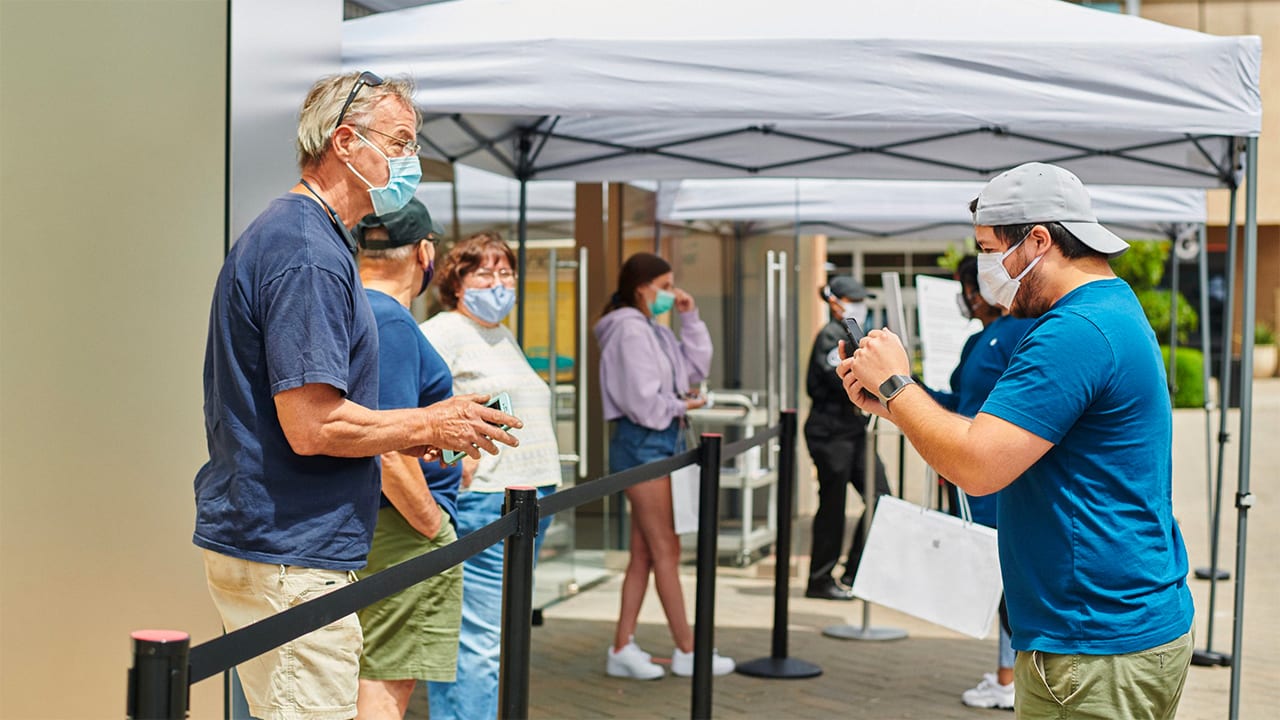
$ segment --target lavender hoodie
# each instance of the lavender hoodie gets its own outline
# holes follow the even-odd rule
[[[613,420],[625,416],[635,423],[654,430],[663,430],[686,412],[684,400],[677,394],[686,392],[708,376],[713,350],[709,334],[696,309],[680,314],[683,340],[678,340],[672,330],[653,321],[638,309],[624,306],[607,314],[595,326],[594,331],[601,348],[600,375],[605,420]]]

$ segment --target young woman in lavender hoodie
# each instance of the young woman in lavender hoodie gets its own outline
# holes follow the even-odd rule
[[[617,289],[594,330],[601,348],[600,374],[605,418],[613,423],[608,456],[611,473],[675,455],[685,449],[683,429],[686,411],[706,404],[695,388],[708,374],[712,353],[711,339],[690,295],[674,286],[672,269],[666,261],[653,254],[641,253],[631,256],[622,266]],[[620,615],[612,648],[607,653],[606,671],[610,676],[657,680],[665,671],[636,645],[633,638],[651,570],[675,646],[672,658],[672,673],[690,677],[693,667],[693,634],[688,622],[678,572],[680,543],[673,526],[670,477],[662,477],[625,490],[631,509],[630,558],[622,586]],[[680,313],[682,338],[653,319],[673,308]],[[714,675],[727,674],[735,668],[732,660],[715,655],[712,662]]]

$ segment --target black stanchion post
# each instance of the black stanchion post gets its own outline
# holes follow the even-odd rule
[[[722,436],[718,434],[702,433],[701,438],[699,463],[701,468],[698,529],[697,538],[697,575],[694,638],[694,671],[692,683],[692,719],[699,720],[711,718],[712,696],[712,658],[714,651],[714,614],[717,553],[719,483],[719,474]]]
[[[528,717],[530,675],[533,574],[535,555],[535,537],[540,523],[536,489],[529,487],[508,487],[503,514],[514,510],[518,515],[517,531],[505,540],[499,683],[499,718],[506,720],[522,720]]]
[[[739,673],[756,677],[794,679],[817,677],[823,672],[817,665],[788,657],[788,617],[791,538],[796,460],[797,417],[794,409],[783,410],[780,418],[781,428],[777,490],[778,496],[776,525],[778,534],[776,543],[775,566],[774,611],[771,656],[739,664],[736,669]]]
[[[141,630],[131,633],[134,649],[134,662],[128,673],[127,716],[133,720],[179,720],[187,717],[189,692],[188,672],[189,636],[186,632],[167,630]]]

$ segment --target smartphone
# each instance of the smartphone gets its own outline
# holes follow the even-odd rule
[[[865,333],[855,318],[844,318],[843,323],[848,337],[845,344],[846,353],[845,357],[849,357],[858,346],[861,340],[865,337]]]
[[[508,415],[512,414],[512,408],[510,399],[508,393],[504,391],[493,395],[485,405],[488,407],[495,408]],[[444,450],[442,454],[442,459],[446,465],[453,465],[468,454],[464,452],[449,450]],[[509,426],[504,424],[499,426],[503,431],[509,430]]]

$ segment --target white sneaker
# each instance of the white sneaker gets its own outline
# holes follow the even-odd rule
[[[987,673],[976,687],[962,692],[962,703],[969,707],[988,708],[1013,709],[1015,696],[1014,684],[1001,685],[996,674]]]
[[[693,675],[694,667],[694,654],[681,652],[677,647],[672,654],[672,674],[683,677],[689,677]],[[732,659],[719,656],[718,652],[713,651],[712,664],[712,672],[714,676],[726,675],[734,671],[735,663]]]
[[[652,656],[639,648],[632,637],[627,645],[620,650],[615,652],[611,646],[608,650],[606,672],[608,676],[647,680],[657,679],[663,677],[665,673],[664,669],[650,660]]]

